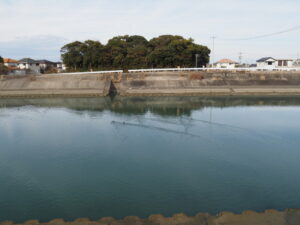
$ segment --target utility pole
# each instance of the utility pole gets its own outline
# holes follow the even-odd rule
[[[215,46],[215,42],[216,36],[212,36],[211,38],[213,43],[212,54],[212,67],[214,67],[214,60],[215,54],[214,56],[215,52],[215,49],[214,51]]]
[[[196,61],[195,64],[195,68],[198,68],[198,56],[199,58],[200,54],[195,54]]]
[[[241,66],[242,62],[242,57],[243,53],[241,52],[239,52],[239,63]]]

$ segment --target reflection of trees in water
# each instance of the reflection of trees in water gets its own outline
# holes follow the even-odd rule
[[[210,97],[197,96],[189,97],[121,97],[119,96],[112,99],[108,97],[90,98],[40,98],[30,99],[26,98],[22,99],[0,99],[0,108],[13,107],[20,107],[29,105],[39,107],[64,108],[70,109],[79,113],[83,111],[88,111],[101,112],[107,110],[115,113],[129,115],[143,115],[148,112],[165,117],[169,116],[173,117],[182,116],[190,116],[193,110],[200,110],[209,107],[215,107],[219,108],[245,106],[300,106],[300,97],[291,97],[287,96],[277,97],[240,97],[236,96]]]

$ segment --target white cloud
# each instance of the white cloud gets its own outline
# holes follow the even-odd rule
[[[211,46],[210,36],[215,34],[218,38],[216,42],[216,58],[229,57],[236,60],[239,51],[245,52],[245,56],[249,62],[261,56],[271,55],[275,57],[295,57],[300,49],[297,38],[300,32],[298,31],[263,39],[236,42],[221,40],[221,38],[243,38],[282,30],[299,25],[296,21],[300,21],[300,1],[294,0],[199,0],[129,0],[125,1],[119,0],[63,0],[45,0],[41,1],[35,0],[0,0],[0,23],[1,27],[0,44],[0,54],[4,53],[13,57],[19,57],[27,54],[32,57],[47,58],[59,58],[59,48],[67,41],[91,39],[97,39],[104,43],[113,36],[127,34],[139,34],[149,38],[163,34],[177,34],[193,38],[199,43]],[[49,37],[50,44],[45,40],[35,41],[41,37]],[[19,38],[25,36],[29,38],[23,40]],[[56,43],[54,37],[60,37]],[[24,42],[25,48],[21,47]]]

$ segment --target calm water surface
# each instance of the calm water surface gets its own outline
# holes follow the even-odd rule
[[[71,220],[80,217],[96,219],[106,216],[120,218],[131,215],[146,217],[152,214],[163,214],[167,216],[181,212],[191,215],[201,212],[217,213],[221,211],[241,212],[245,210],[261,211],[268,209],[300,208],[300,98],[292,97],[279,98],[269,97],[244,98],[230,97],[216,98],[194,97],[162,97],[158,98],[117,98],[112,100],[108,98],[66,99],[0,99],[0,221],[9,220],[20,222],[31,219],[46,221],[56,218]]]

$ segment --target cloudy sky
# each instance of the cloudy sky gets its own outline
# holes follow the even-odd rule
[[[105,44],[109,38],[117,35],[132,34],[142,35],[149,39],[164,34],[178,34],[187,38],[191,37],[198,43],[212,48],[212,41],[211,36],[216,36],[215,45],[215,60],[226,57],[237,61],[239,52],[243,53],[243,62],[253,62],[258,58],[265,56],[271,56],[279,58],[296,58],[300,52],[300,0],[0,0],[0,55],[13,58],[31,57],[35,59],[45,58],[52,60],[60,60],[59,50],[66,43],[77,40],[83,41],[88,39],[99,40]],[[295,28],[299,28],[292,31],[267,37],[248,40],[238,40]]]

